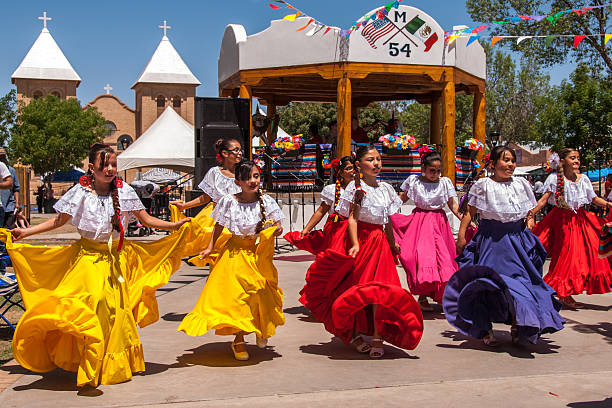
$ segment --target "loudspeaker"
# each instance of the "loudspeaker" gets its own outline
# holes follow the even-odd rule
[[[221,98],[195,97],[195,171],[194,188],[199,184],[208,170],[218,164],[216,160],[215,142],[220,138],[236,139],[241,143],[244,151],[244,155],[247,159],[251,148],[250,129],[250,116],[251,116],[249,99],[241,98]]]

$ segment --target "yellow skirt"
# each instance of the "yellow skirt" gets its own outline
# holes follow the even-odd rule
[[[158,241],[147,243],[125,241],[123,250],[117,253],[116,242],[111,251],[108,244],[82,239],[69,246],[42,247],[12,242],[11,234],[5,229],[0,230],[0,239],[6,242],[6,247],[12,261],[26,309],[19,322],[13,338],[13,353],[17,361],[25,368],[35,372],[49,372],[57,367],[77,373],[77,385],[113,384],[129,380],[134,372],[145,371],[142,346],[135,326],[143,327],[158,320],[159,316],[155,294],[157,289],[167,283],[170,277],[181,265],[180,248],[189,237],[187,226]]]
[[[193,218],[188,228],[190,228],[192,239],[184,244],[183,253],[183,257],[191,257],[188,261],[192,264],[199,267],[203,267],[210,262],[215,262],[219,255],[219,252],[223,245],[230,239],[232,235],[230,231],[224,228],[221,236],[218,240],[213,251],[205,261],[199,258],[198,254],[207,247],[212,237],[215,222],[211,214],[217,204],[211,201]],[[171,222],[176,222],[187,217],[172,203],[170,203]]]
[[[278,286],[278,273],[272,262],[274,253],[274,228],[268,228],[260,233],[260,241],[257,245],[256,240],[233,236],[226,244],[212,268],[207,281],[194,309],[183,320],[178,329],[191,336],[200,336],[213,329],[220,335],[234,335],[240,332],[253,333],[262,338],[268,338],[274,335],[276,326],[284,324],[284,317],[282,309],[282,291]]]

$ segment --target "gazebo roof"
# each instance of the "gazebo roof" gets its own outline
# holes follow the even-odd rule
[[[251,87],[253,96],[266,100],[273,99],[275,104],[280,105],[293,101],[335,102],[337,97],[337,80],[343,75],[350,76],[353,99],[356,106],[363,106],[375,101],[413,99],[426,102],[433,95],[439,95],[443,88],[443,82],[454,81],[458,92],[470,92],[470,86],[483,88],[486,75],[486,58],[484,50],[477,41],[467,46],[468,38],[458,38],[451,44],[445,44],[444,31],[430,15],[413,7],[401,5],[396,9],[391,9],[386,20],[380,20],[379,26],[386,23],[386,33],[370,44],[363,33],[373,22],[352,33],[349,38],[341,37],[338,29],[329,30],[326,35],[322,29],[315,35],[307,35],[317,26],[313,23],[302,31],[296,31],[308,24],[309,18],[299,18],[294,21],[276,20],[264,31],[248,36],[241,25],[228,25],[223,36],[218,65],[219,88],[222,95],[230,96],[241,83]]]
[[[33,79],[81,81],[81,79],[65,56],[47,28],[43,28],[41,32],[19,66],[14,72],[11,77],[13,84],[16,79]]]

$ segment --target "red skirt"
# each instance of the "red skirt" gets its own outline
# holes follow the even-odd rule
[[[533,232],[540,240],[551,258],[551,262],[548,273],[544,276],[544,281],[556,291],[559,297],[581,294],[586,291],[587,294],[599,294],[611,292],[612,270],[609,260],[598,258],[599,235],[605,221],[582,209],[575,211],[555,208],[534,227]]]
[[[323,230],[316,230],[306,235],[303,239],[299,239],[299,231],[293,231],[284,235],[285,239],[297,248],[311,253],[316,255],[327,249],[334,248],[339,250],[344,247],[344,238],[347,226],[347,218],[337,214],[330,214],[324,226]]]
[[[401,287],[393,255],[381,226],[359,222],[358,227],[359,252],[355,258],[346,255],[351,244],[347,236],[343,239],[344,247],[343,252],[332,248],[321,252],[309,269],[307,276],[307,283],[303,291],[300,301],[311,310],[313,316],[324,323],[326,330],[335,335],[348,344],[355,332],[371,336],[374,332],[374,323],[384,341],[406,349],[414,349],[420,341],[423,330],[423,319],[419,306],[410,293]],[[372,320],[372,305],[378,305],[377,312]]]

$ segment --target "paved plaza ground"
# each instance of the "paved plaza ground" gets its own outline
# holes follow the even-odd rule
[[[248,337],[251,361],[243,362],[234,361],[230,349],[231,337],[220,337],[210,333],[199,338],[192,338],[176,330],[182,317],[191,310],[206,280],[209,270],[184,264],[167,285],[158,291],[160,321],[140,331],[145,353],[146,372],[126,383],[78,392],[75,386],[75,375],[59,370],[43,375],[27,372],[13,360],[0,369],[0,407],[281,407],[326,407],[344,404],[356,407],[383,406],[400,407],[564,407],[591,408],[612,406],[612,295],[580,296],[579,300],[589,304],[586,310],[562,312],[568,322],[564,331],[543,337],[537,345],[512,347],[507,327],[499,326],[499,337],[506,343],[495,349],[488,348],[479,341],[462,336],[448,324],[440,310],[425,315],[425,333],[417,350],[405,351],[386,345],[384,359],[372,360],[353,351],[327,333],[298,302],[298,293],[303,284],[305,272],[313,257],[300,251],[277,255],[280,285],[284,291],[286,325],[279,328],[266,350],[255,348],[253,335]]]

